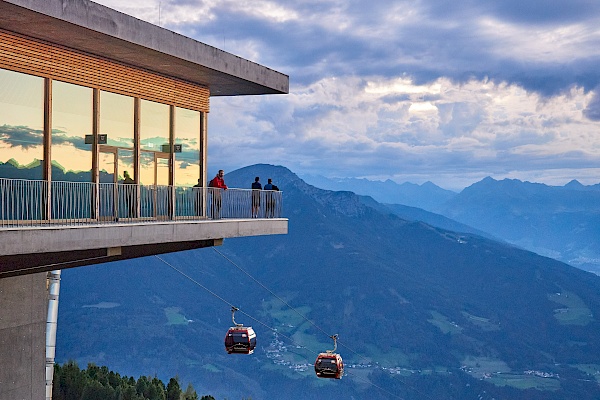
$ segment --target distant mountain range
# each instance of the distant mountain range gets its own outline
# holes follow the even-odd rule
[[[91,361],[127,375],[155,374],[160,378],[178,375],[183,385],[191,381],[199,394],[211,394],[217,398],[378,399],[600,399],[600,277],[555,260],[463,230],[459,233],[396,216],[391,208],[347,191],[328,191],[311,186],[284,167],[256,165],[228,173],[224,179],[230,187],[249,187],[255,176],[271,177],[283,192],[285,217],[289,218],[289,235],[227,239],[223,246],[67,270],[63,271],[58,327],[57,362],[74,359],[82,366]],[[241,308],[235,321],[253,325],[258,335],[258,348],[252,356],[227,355],[223,347],[223,336],[231,323],[230,305]],[[318,352],[333,348],[329,335],[339,334],[338,352],[345,358],[347,375],[339,381],[317,379],[311,367]]]
[[[449,190],[443,189],[431,182],[427,182],[420,185],[407,182],[399,184],[391,180],[381,181],[375,181],[366,179],[346,178],[337,178],[333,179],[317,175],[306,175],[301,178],[307,182],[317,187],[329,190],[338,191],[351,191],[356,194],[369,196],[381,203],[399,204],[408,206],[417,207],[428,211],[432,211],[436,209],[447,201],[453,198],[457,193]]]
[[[470,186],[438,208],[437,212],[447,217],[489,233],[509,242],[540,254],[555,258],[586,270],[600,274],[600,185],[585,186],[574,180],[562,187],[558,187],[507,179],[499,181],[487,178]]]
[[[310,180],[321,187],[332,190],[351,190],[356,193],[368,196],[386,205],[400,217],[410,220],[419,220],[435,226],[460,232],[474,233],[508,242],[545,256],[551,257],[589,271],[600,274],[600,184],[586,186],[574,179],[563,186],[553,186],[510,179],[496,180],[489,177],[466,188],[459,193],[444,190],[430,182],[420,185],[408,183],[398,184],[390,180],[384,182],[361,179],[331,179],[310,175]]]

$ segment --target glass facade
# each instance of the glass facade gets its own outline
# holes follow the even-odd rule
[[[106,145],[100,145],[99,166],[100,182],[107,183],[116,183],[124,179],[124,172],[127,171],[133,178],[134,174],[134,160],[133,156],[134,142],[134,99],[127,96],[102,91],[100,92],[99,121],[99,134],[106,135]]]
[[[0,69],[0,177],[38,180],[43,179],[42,163],[44,156],[44,79],[16,72]]]
[[[30,190],[36,190],[35,201],[30,201],[22,211],[12,213],[15,219],[75,219],[168,218],[172,215],[185,216],[200,216],[198,194],[189,187],[198,183],[202,169],[200,163],[204,159],[201,155],[201,112],[65,82],[37,77],[0,68],[0,178],[16,178],[41,182]],[[125,172],[134,180],[125,182]],[[48,172],[52,185],[44,181]],[[175,205],[173,196],[178,196],[179,206]],[[43,159],[46,153],[49,157],[49,164]],[[179,186],[174,192],[169,185]],[[95,149],[94,134],[98,135]],[[171,134],[175,146],[171,148]],[[44,135],[49,135],[47,144]]]
[[[52,148],[51,152],[52,164],[52,181],[67,181],[92,182],[92,144],[85,144],[85,137],[93,135],[93,89],[58,81],[54,81],[52,85]]]
[[[146,185],[169,185],[168,154],[161,154],[165,149],[168,153],[169,141],[169,132],[170,106],[145,100],[140,101],[140,148],[141,152],[140,157],[140,183]],[[166,161],[167,168],[164,167]]]
[[[181,145],[181,153],[175,153],[174,167],[175,171],[175,186],[192,186],[197,184],[200,177],[200,138],[199,134],[201,121],[200,112],[190,110],[176,107],[175,112],[175,145]]]
[[[0,178],[43,179],[44,139],[44,78],[29,75],[0,68],[0,154]],[[93,182],[92,168],[93,151],[90,139],[93,134],[93,89],[56,80],[52,83],[51,132],[51,145],[52,181]],[[106,135],[106,143],[100,144],[98,160],[99,178],[100,183],[115,183],[123,180],[125,170],[131,177],[135,176],[134,115],[135,102],[133,97],[103,91],[99,91],[99,135]],[[140,100],[139,183],[145,185],[166,185],[170,184],[169,167],[170,106],[147,100]],[[174,153],[173,184],[177,186],[194,186],[200,177],[200,112],[174,106],[174,143],[181,146],[181,152]]]
[[[100,111],[99,115],[100,121],[100,134],[107,134],[107,145],[112,146],[133,149],[134,145],[134,99],[130,97],[104,91],[100,91]]]

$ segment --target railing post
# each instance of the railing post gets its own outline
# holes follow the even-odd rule
[[[175,196],[176,194],[174,185],[170,185],[169,188],[169,214],[170,220],[175,220],[176,218],[176,200]]]

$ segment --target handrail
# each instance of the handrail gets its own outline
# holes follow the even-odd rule
[[[279,218],[282,214],[282,191],[273,191],[231,188],[225,190],[217,188],[127,184],[51,181],[0,178],[0,229],[18,227],[61,224],[72,225],[102,224],[128,222],[177,220]]]

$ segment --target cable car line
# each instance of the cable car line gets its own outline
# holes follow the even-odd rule
[[[154,256],[174,270],[192,282],[204,289],[217,298],[237,311],[241,312],[241,313],[264,326],[268,329],[288,340],[299,348],[311,351],[314,353],[319,353],[300,344],[290,337],[281,333],[275,328],[271,327],[265,323],[255,318],[249,314],[241,310],[234,306],[226,300],[209,289],[188,275],[157,255]],[[356,379],[368,384],[396,398],[403,399],[395,394],[355,374],[346,372],[346,375],[351,375]],[[329,337],[331,338],[335,336],[337,341],[337,334]],[[309,361],[306,357],[307,362]]]
[[[348,346],[342,343],[337,340],[338,335],[330,335],[324,330],[293,307],[283,299],[263,284],[221,252],[214,247],[212,247],[213,250],[254,281],[289,308],[295,312],[317,329],[332,339],[335,336],[334,342],[337,348],[338,343],[342,346],[347,349],[360,358],[370,363],[370,360],[355,351]],[[384,392],[399,398],[400,397],[378,386],[367,380],[366,382]],[[361,378],[355,374],[349,373],[356,378]],[[318,356],[315,365],[320,357]],[[405,382],[401,382],[409,387]],[[335,347],[333,351],[335,353]],[[324,352],[319,354],[325,354]]]
[[[284,304],[299,315],[317,329],[326,335],[330,338],[334,337],[328,333],[293,307],[263,284],[221,252],[214,247],[212,247],[213,250],[237,268],[237,269],[245,274]],[[336,336],[335,343],[345,348],[358,357],[358,358],[371,363],[370,359],[355,351],[347,345],[337,340],[337,333]],[[399,380],[400,382],[428,399],[433,399],[426,394],[421,392],[415,388],[398,378],[394,378]],[[387,393],[397,396],[384,389],[379,387],[371,382],[367,381],[368,383]],[[288,339],[295,343],[290,337]]]
[[[207,291],[232,308],[236,308],[239,312],[277,334],[288,340],[299,348],[308,350],[314,353],[322,354],[300,344],[290,337],[281,333],[276,329],[261,321],[249,314],[239,309],[232,304],[203,285],[156,254],[155,257],[171,268],[185,277],[189,280]],[[270,293],[288,307],[294,311],[316,328],[330,338],[336,337],[334,340],[336,345],[339,344],[360,358],[370,363],[371,361],[367,357],[363,356],[346,345],[338,341],[337,335],[329,335],[323,329],[307,318],[301,313],[295,309],[279,296],[272,291],[267,287],[256,279],[219,251],[213,247],[215,251],[241,271]],[[350,375],[357,379],[369,384],[383,392],[396,398],[403,399],[403,398],[379,386],[368,380],[366,380],[353,373],[346,371],[345,374]],[[404,381],[400,380],[402,384],[427,398],[432,400],[432,398],[426,394],[421,392]]]
[[[328,337],[331,338],[331,335],[324,330],[293,307],[283,299],[251,275],[226,256],[221,252],[214,247],[212,249],[233,265],[239,270],[245,274],[284,304],[300,316],[306,321],[308,322],[314,327],[323,333]]]
[[[229,306],[238,310],[235,310],[243,314],[254,321],[262,325],[268,329],[285,338],[294,344],[299,348],[301,348],[315,352],[314,351],[298,343],[293,339],[281,333],[276,329],[261,321],[251,315],[236,307],[231,303],[226,300],[203,285],[185,273],[157,255],[154,256],[174,270],[182,275],[195,284],[199,286]]]

